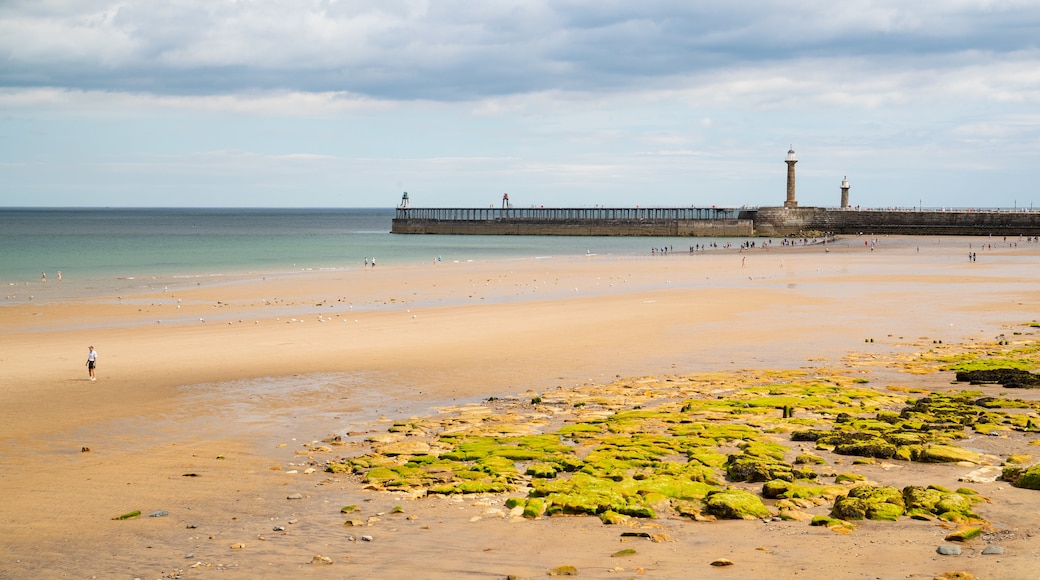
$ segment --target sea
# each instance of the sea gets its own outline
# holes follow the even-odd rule
[[[527,259],[588,255],[624,257],[647,256],[662,247],[687,252],[693,244],[740,244],[743,240],[734,239],[635,237],[416,235],[390,234],[394,208],[280,209],[240,208],[0,208],[0,304],[149,290],[172,285],[219,283],[247,276],[272,275],[313,270],[338,270],[364,267],[366,259],[382,266],[409,265],[440,260],[446,262]]]

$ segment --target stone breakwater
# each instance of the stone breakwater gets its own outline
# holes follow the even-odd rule
[[[797,236],[815,233],[889,235],[963,235],[1040,236],[1040,211],[972,210],[866,210],[811,207],[763,207],[744,210],[717,208],[500,208],[399,208],[392,223],[392,233],[410,234],[481,235],[702,237]]]
[[[783,236],[798,235],[805,232],[827,232],[835,234],[906,235],[1040,236],[1040,211],[959,210],[955,211],[925,210],[858,210],[812,207],[789,208],[779,207],[764,207],[753,210],[740,211],[739,217],[753,222],[756,236]]]

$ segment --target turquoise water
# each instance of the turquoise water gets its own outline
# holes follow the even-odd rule
[[[42,299],[111,292],[141,290],[174,283],[218,282],[224,278],[251,274],[296,272],[304,270],[361,268],[365,258],[375,258],[380,265],[415,264],[434,260],[453,261],[513,259],[587,254],[630,256],[650,255],[651,247],[671,247],[683,252],[695,243],[739,243],[743,240],[725,239],[526,236],[458,236],[389,234],[394,213],[393,208],[337,209],[24,209],[0,209],[0,283],[6,300]],[[57,283],[57,271],[62,271],[63,282]],[[41,273],[47,272],[47,284],[41,282]]]

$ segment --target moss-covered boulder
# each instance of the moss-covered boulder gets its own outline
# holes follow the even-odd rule
[[[793,479],[793,466],[789,464],[772,459],[741,454],[730,455],[725,465],[727,480],[739,482],[762,482],[774,480],[784,480],[789,481]]]
[[[905,506],[902,494],[897,488],[890,486],[875,486],[863,485],[851,489],[847,495],[836,498],[831,513],[832,517],[848,520],[860,520],[865,519],[894,521],[904,513]]]
[[[1040,376],[1021,369],[1009,368],[1001,368],[997,369],[987,369],[960,371],[956,373],[956,380],[973,384],[1000,384],[1007,388],[1040,388]]]
[[[833,438],[834,452],[839,454],[886,459],[892,458],[896,453],[896,445],[880,437],[872,436],[856,433],[854,434],[844,434]]]
[[[973,512],[974,503],[985,501],[972,490],[967,488],[961,488],[954,492],[939,486],[922,487],[918,486],[908,486],[903,488],[902,493],[905,505],[906,515],[916,519],[930,520],[934,517],[949,521],[968,521],[978,519]]]
[[[763,484],[762,496],[768,499],[789,499],[832,498],[844,493],[844,488],[840,486],[834,486],[820,485],[808,480],[797,480],[790,482],[779,480],[774,480]]]
[[[1013,486],[1027,489],[1040,490],[1040,464],[1030,467],[1014,466],[1004,467],[1002,474],[1002,478],[1007,481]]]
[[[980,527],[968,527],[956,531],[949,534],[945,537],[945,541],[966,542],[979,536],[982,531]]]
[[[915,460],[922,462],[959,462],[964,461],[974,463],[979,463],[981,459],[981,455],[974,451],[951,445],[928,445],[921,448]]]
[[[723,519],[752,519],[769,517],[773,514],[763,503],[760,497],[747,491],[735,489],[729,489],[711,492],[704,498],[704,513]]]
[[[826,461],[821,457],[817,455],[810,453],[799,453],[794,460],[794,464],[798,465],[805,464],[826,464]]]
[[[908,486],[903,488],[902,492],[907,515],[914,516],[916,515],[923,516],[927,519],[935,513],[935,508],[944,495],[939,491],[933,488],[927,488],[919,486]]]

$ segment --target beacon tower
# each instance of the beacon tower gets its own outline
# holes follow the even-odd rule
[[[795,152],[792,147],[787,153],[786,159],[787,169],[787,196],[784,205],[785,208],[797,208],[797,203],[795,195],[795,165],[798,161]]]
[[[847,179],[846,175],[841,182],[841,208],[844,209],[848,208],[849,204],[849,193],[850,185]]]

